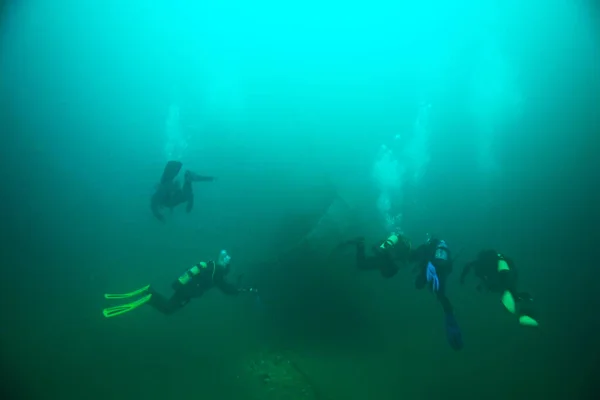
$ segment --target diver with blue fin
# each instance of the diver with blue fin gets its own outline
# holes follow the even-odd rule
[[[105,294],[105,298],[110,300],[117,299],[126,299],[139,298],[129,303],[103,309],[103,315],[107,318],[115,317],[133,310],[145,304],[149,305],[158,311],[166,315],[170,315],[187,305],[192,299],[201,297],[205,292],[213,287],[218,287],[224,294],[236,296],[241,292],[257,293],[256,288],[239,288],[239,279],[237,286],[225,280],[230,271],[230,264],[231,258],[225,250],[222,250],[217,261],[201,262],[186,270],[172,285],[174,292],[170,298],[165,297],[147,285],[130,293],[120,294]]]
[[[422,289],[428,285],[441,304],[444,311],[445,317],[444,321],[447,339],[451,347],[455,350],[460,350],[463,346],[462,333],[454,315],[453,308],[446,294],[446,286],[447,280],[453,268],[454,259],[451,258],[451,253],[448,246],[444,240],[429,238],[426,243],[420,246],[411,253],[410,258],[411,263],[415,263],[417,268],[418,274],[415,283],[416,289]]]
[[[504,255],[493,250],[486,250],[479,253],[477,259],[466,264],[462,272],[460,281],[463,285],[467,276],[472,270],[480,282],[477,286],[478,290],[484,289],[490,292],[501,294],[501,301],[504,307],[512,314],[517,316],[521,326],[536,327],[539,325],[533,314],[531,304],[533,300],[531,295],[517,290],[518,273],[514,261]]]
[[[169,161],[166,165],[156,191],[151,199],[151,209],[155,217],[159,220],[164,222],[164,217],[160,211],[163,208],[168,208],[172,211],[177,206],[183,203],[187,203],[186,210],[188,213],[192,211],[194,204],[194,196],[192,186],[192,182],[203,182],[214,181],[214,177],[200,175],[188,170],[185,171],[183,186],[175,179],[182,167],[182,163],[178,161]]]
[[[445,325],[448,341],[453,349],[459,350],[463,347],[462,334],[454,316],[452,305],[446,295],[446,282],[449,275],[452,270],[453,260],[450,256],[450,251],[444,240],[430,239],[424,244],[413,250],[409,238],[399,233],[393,233],[378,246],[373,246],[371,255],[366,254],[364,238],[360,237],[343,243],[339,246],[345,246],[352,244],[356,246],[356,253],[357,265],[360,270],[379,270],[383,278],[390,278],[396,275],[401,265],[415,264],[418,274],[415,284],[418,289],[422,289],[428,284],[442,305],[445,313]]]
[[[400,233],[393,233],[385,240],[383,240],[379,246],[375,245],[371,247],[371,254],[367,254],[365,246],[365,241],[364,237],[359,237],[342,243],[339,247],[344,247],[350,245],[354,245],[356,249],[356,262],[359,270],[378,270],[384,278],[390,278],[396,275],[400,266],[407,263],[411,249],[411,243],[409,239]]]

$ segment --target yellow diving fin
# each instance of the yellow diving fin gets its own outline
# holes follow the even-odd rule
[[[103,310],[104,317],[108,318],[117,316],[126,313],[135,309],[143,305],[148,302],[151,298],[153,294],[147,294],[147,295],[133,302],[122,305],[110,307]]]
[[[534,319],[533,318],[526,315],[524,315],[520,317],[519,320],[520,325],[524,326],[535,327],[539,326],[539,323]]]
[[[107,299],[124,299],[134,297],[138,295],[147,291],[150,287],[150,285],[146,285],[146,286],[132,292],[123,294],[106,294],[103,296]]]

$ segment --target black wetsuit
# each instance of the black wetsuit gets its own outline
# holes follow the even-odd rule
[[[508,290],[517,301],[524,300],[530,300],[531,296],[526,293],[519,293],[517,290],[517,284],[518,276],[516,266],[513,260],[493,250],[486,250],[479,253],[477,259],[465,265],[460,278],[461,283],[464,283],[466,277],[472,269],[479,282],[478,289],[484,288],[488,291],[495,293],[502,293]],[[501,259],[506,262],[508,269],[499,270],[498,266]]]
[[[409,249],[408,245],[402,241],[389,248],[384,248],[373,246],[372,249],[371,255],[367,255],[366,251],[364,238],[358,238],[351,242],[356,243],[356,257],[357,267],[361,270],[379,270],[381,274],[384,278],[390,278],[396,275],[402,262],[403,253],[408,253]]]
[[[453,308],[449,300],[446,295],[446,288],[447,280],[453,268],[453,262],[449,248],[445,248],[446,256],[446,260],[436,258],[436,253],[440,240],[435,239],[427,243],[420,246],[411,253],[410,260],[412,263],[416,263],[418,274],[416,278],[415,285],[418,290],[423,289],[427,283],[427,269],[429,261],[434,265],[439,281],[439,288],[435,293],[443,308],[446,314],[453,314]]]
[[[194,195],[192,189],[192,182],[205,181],[214,181],[213,177],[198,175],[188,170],[185,173],[183,187],[175,179],[182,167],[182,163],[177,161],[169,161],[165,167],[162,176],[161,181],[151,199],[151,209],[155,217],[161,221],[164,221],[164,217],[160,212],[160,208],[167,208],[172,209],[182,203],[187,203],[186,210],[188,213],[192,211],[194,204]]]
[[[187,283],[183,284],[177,279],[172,285],[174,293],[169,299],[152,289],[148,289],[152,296],[148,304],[162,313],[169,315],[182,308],[190,302],[194,298],[200,297],[209,289],[216,286],[224,293],[228,295],[236,295],[241,291],[238,287],[228,282],[225,278],[229,272],[229,268],[218,267],[213,260],[205,264],[201,263],[195,265],[200,270],[199,274],[192,277]]]

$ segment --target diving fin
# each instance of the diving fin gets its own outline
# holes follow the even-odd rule
[[[502,303],[505,307],[510,313],[515,314],[516,310],[515,301],[514,297],[511,292],[507,290],[503,294],[502,299]]]
[[[153,294],[147,294],[147,295],[133,302],[122,305],[107,308],[103,310],[104,317],[109,318],[117,316],[126,313],[135,309],[147,303],[151,298]]]
[[[538,327],[539,325],[538,321],[531,317],[526,315],[522,315],[519,319],[519,321],[520,325],[524,326],[533,327]]]
[[[356,237],[356,238],[345,241],[338,244],[338,248],[341,249],[350,246],[364,245],[365,243],[365,238],[361,236],[360,237]]]
[[[106,294],[103,296],[107,299],[124,299],[134,297],[138,295],[147,291],[150,287],[150,285],[147,285],[139,289],[128,293],[122,294]]]
[[[161,185],[172,182],[178,174],[180,171],[182,167],[182,163],[178,161],[169,161],[166,165],[163,172],[161,179]]]

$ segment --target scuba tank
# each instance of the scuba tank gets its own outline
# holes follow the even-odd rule
[[[380,245],[380,249],[385,250],[389,249],[393,247],[397,244],[399,239],[397,235],[396,234],[392,234]]]
[[[505,260],[503,255],[499,253],[497,254],[498,258],[497,269],[498,272],[505,271],[509,271],[510,269],[509,265],[508,264]]]
[[[187,285],[192,279],[201,273],[201,270],[209,268],[212,270],[212,279],[214,279],[215,271],[216,273],[217,266],[225,268],[230,264],[231,258],[225,250],[222,250],[219,255],[217,263],[213,261],[207,262],[201,262],[193,266],[185,271],[173,284],[174,291],[179,287]]]
[[[395,247],[400,247],[397,251],[401,254],[404,254],[407,258],[411,250],[411,243],[409,239],[400,233],[393,233],[379,246],[379,250],[382,251],[390,250]]]
[[[444,240],[440,240],[437,245],[436,248],[434,258],[438,260],[447,261],[448,261],[449,255],[448,251],[448,247],[445,241]]]
[[[207,268],[207,265],[208,266],[206,262],[200,262],[187,270],[179,277],[177,281],[182,285],[186,285],[191,279],[199,274],[200,274],[201,270]]]

